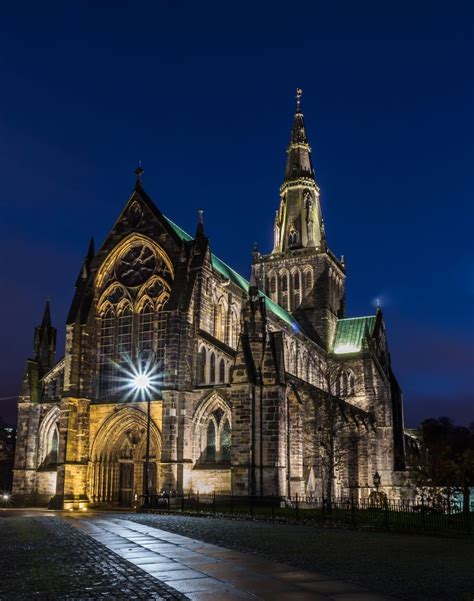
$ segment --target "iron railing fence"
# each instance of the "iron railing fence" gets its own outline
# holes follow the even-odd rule
[[[137,510],[141,512],[166,512],[178,514],[217,515],[248,519],[257,519],[277,522],[296,523],[300,522],[309,524],[330,526],[345,525],[353,528],[385,530],[461,534],[471,534],[474,523],[474,513],[463,511],[461,506],[455,503],[435,504],[422,501],[374,500],[368,499],[358,500],[354,498],[338,498],[330,500],[320,497],[303,497],[296,495],[289,499],[272,496],[250,496],[215,494],[205,494],[197,492],[190,494],[162,494],[138,499]]]

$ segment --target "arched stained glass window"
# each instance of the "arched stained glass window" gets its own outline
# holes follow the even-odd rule
[[[139,314],[139,323],[138,344],[140,350],[153,350],[153,337],[154,315],[154,310],[151,302],[147,301],[142,307]]]
[[[313,285],[312,278],[312,274],[311,270],[307,270],[306,272],[305,270],[304,278],[305,294],[308,294],[311,290]]]
[[[120,311],[118,321],[118,346],[119,360],[123,361],[131,358],[132,354],[133,318],[131,308],[128,304]]]
[[[207,462],[215,463],[216,459],[216,430],[214,421],[210,420],[208,424],[207,431],[206,459]]]
[[[114,339],[115,333],[115,314],[113,308],[109,307],[102,316],[100,320],[100,325],[99,348],[98,353],[99,381],[98,392],[100,396],[109,394],[112,390],[113,370]]]

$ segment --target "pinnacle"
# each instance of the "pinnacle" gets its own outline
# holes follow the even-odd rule
[[[42,328],[51,327],[51,319],[50,306],[50,302],[49,297],[46,301],[45,307],[42,320],[41,325]]]

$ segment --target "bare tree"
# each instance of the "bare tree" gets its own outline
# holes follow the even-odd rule
[[[346,461],[348,452],[347,445],[343,444],[343,439],[349,423],[344,416],[343,402],[339,397],[347,392],[342,389],[343,376],[345,371],[343,366],[329,360],[325,365],[318,364],[321,380],[321,390],[318,394],[310,393],[312,402],[307,408],[310,413],[306,431],[307,445],[312,451],[313,458],[320,463],[322,469],[323,487],[328,508],[331,508],[333,500],[334,484],[337,471]]]

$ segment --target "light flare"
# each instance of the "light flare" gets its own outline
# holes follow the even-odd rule
[[[154,360],[153,355],[138,362],[134,362],[129,355],[124,355],[120,363],[113,362],[118,374],[116,381],[117,384],[116,391],[124,393],[125,397],[134,401],[140,400],[142,401],[148,398],[158,397],[160,393],[163,381],[163,372],[161,368],[161,363]]]

